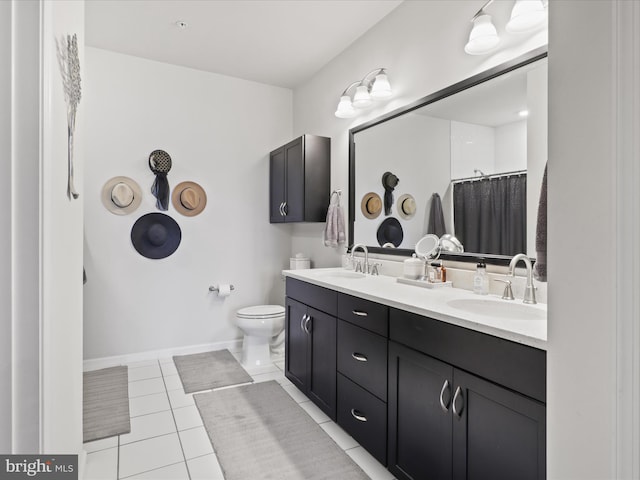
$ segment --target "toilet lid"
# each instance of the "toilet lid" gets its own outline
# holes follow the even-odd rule
[[[248,318],[271,318],[280,316],[284,315],[285,311],[285,307],[278,305],[262,305],[258,306],[255,306],[243,308],[237,311],[237,317]]]

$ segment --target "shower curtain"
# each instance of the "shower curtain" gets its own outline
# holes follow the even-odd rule
[[[473,252],[513,256],[518,253],[526,253],[526,174],[521,174],[457,183],[453,184],[455,236],[462,242],[465,252]]]

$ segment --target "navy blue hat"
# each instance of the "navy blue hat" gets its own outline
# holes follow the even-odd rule
[[[399,221],[393,217],[389,217],[382,222],[378,228],[377,233],[377,239],[380,246],[382,246],[387,243],[392,243],[396,248],[402,243],[403,237],[403,230]]]
[[[131,240],[134,247],[140,254],[148,258],[155,259],[160,259],[170,256],[178,247],[181,241],[181,229],[175,220],[166,214],[158,213],[149,213],[139,218],[134,224],[131,231]]]

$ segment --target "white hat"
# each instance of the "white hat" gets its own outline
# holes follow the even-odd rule
[[[404,194],[398,199],[397,206],[398,214],[404,219],[411,219],[415,215],[416,211],[416,204],[415,200],[413,196],[409,194]]]
[[[107,181],[103,187],[102,192],[102,201],[105,207],[111,212],[118,215],[126,215],[136,210],[141,203],[142,197],[142,191],[139,185],[132,179],[127,177],[117,176]]]

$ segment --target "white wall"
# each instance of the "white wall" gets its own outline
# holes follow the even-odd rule
[[[494,172],[498,173],[514,171],[527,170],[527,124],[526,120],[522,120],[495,127],[495,157]]]
[[[84,48],[84,3],[71,0],[43,2],[43,42],[42,155],[42,189],[41,193],[42,223],[42,328],[41,332],[42,356],[41,360],[43,399],[41,426],[42,452],[79,453],[82,448],[82,267],[83,197],[87,194],[82,183],[84,159],[84,134],[87,118],[82,99],[77,113],[74,163],[76,188],[82,197],[71,201],[67,195],[67,165],[68,157],[67,108],[59,67],[55,40],[67,35],[77,34],[82,78],[86,78],[83,60]]]
[[[82,449],[82,353],[81,281],[79,275],[82,262],[82,202],[69,202],[66,196],[67,146],[67,119],[56,55],[54,39],[64,33],[77,32],[82,43],[84,24],[84,8],[81,2],[64,2],[19,1],[0,4],[2,35],[0,89],[3,115],[0,122],[0,143],[5,161],[1,162],[3,210],[0,219],[4,227],[0,248],[1,327],[3,332],[0,351],[0,451],[7,453],[80,453]],[[77,168],[82,171],[81,143]]]
[[[280,271],[288,266],[291,253],[290,226],[268,224],[268,152],[292,139],[292,91],[284,89],[87,47],[86,103],[87,162],[85,172],[85,264],[88,280],[85,289],[85,359],[96,358],[234,340],[241,337],[232,320],[237,308],[269,302],[283,304],[284,290]],[[154,176],[148,167],[148,154],[155,149],[164,149],[172,156],[173,166],[167,177],[172,187],[185,180],[197,181],[207,192],[207,208],[196,217],[183,217],[170,206],[168,213],[182,228],[182,241],[177,251],[166,259],[152,260],[139,255],[130,243],[131,227],[137,218],[155,210],[155,199],[149,192]],[[116,175],[129,176],[139,183],[144,193],[141,207],[131,215],[117,216],[107,211],[99,199],[104,182]],[[230,297],[221,300],[207,290],[210,285],[231,282],[236,288]]]
[[[513,1],[495,2],[491,7],[491,14],[503,38],[502,48],[487,56],[469,56],[462,51],[470,30],[470,19],[485,2],[481,0],[459,1],[434,0],[429,2],[407,1],[402,4],[321,70],[307,83],[294,91],[294,134],[311,133],[330,136],[332,140],[332,189],[343,189],[343,198],[348,198],[348,129],[357,125],[517,56],[546,44],[546,32],[542,31],[531,35],[511,36],[503,32],[513,5]],[[334,113],[340,94],[344,88],[374,68],[386,66],[395,96],[388,102],[379,104],[362,116],[348,120],[335,118]],[[308,253],[317,266],[340,266],[340,250],[322,247],[322,224],[296,225],[293,238],[293,250]]]
[[[11,379],[12,330],[11,297],[12,288],[11,279],[11,235],[5,234],[0,236],[0,330],[5,333],[0,337],[0,452],[11,452],[11,414],[12,410],[11,401],[12,390]],[[11,19],[11,2],[0,2],[0,158],[11,159],[11,113],[11,34],[12,30]],[[11,173],[12,161],[1,161],[0,166],[0,203],[6,207],[0,210],[0,232],[11,232]]]
[[[550,2],[549,95],[548,231],[548,273],[550,280],[548,341],[548,479],[638,478],[638,397],[633,405],[623,403],[633,399],[632,389],[637,396],[638,374],[638,234],[638,167],[638,83],[640,10],[636,2],[588,1],[575,8],[572,2]],[[635,109],[635,126],[627,121],[617,122],[632,104]],[[626,460],[618,455],[630,452],[628,459],[635,458],[635,468],[619,468]],[[629,72],[635,69],[635,84],[629,87],[631,76],[619,77],[619,72]],[[617,41],[635,30],[634,42]],[[625,429],[636,433],[627,437],[621,434]],[[619,251],[621,244],[627,244],[631,249]],[[636,150],[626,150],[634,141]],[[628,377],[620,375],[627,372],[636,372]],[[621,217],[624,211],[636,214]]]
[[[355,217],[358,235],[354,238],[354,242],[377,246],[377,232],[379,225],[385,220],[384,207],[377,219],[370,219],[364,216],[360,207],[362,198],[367,192],[374,191],[384,200],[384,191],[381,180],[383,174],[389,170],[399,178],[399,182],[393,193],[394,199],[390,215],[399,220],[404,232],[403,242],[398,247],[413,249],[416,243],[426,232],[432,193],[438,192],[444,203],[450,180],[449,121],[417,114],[409,114],[379,125],[374,129],[368,129],[356,134],[355,139],[358,162],[358,174],[355,187],[356,208]],[[410,219],[404,219],[398,213],[398,200],[402,194],[411,194],[416,202],[416,214]]]
[[[456,121],[451,121],[451,134],[450,138],[451,150],[451,179],[459,179],[477,176],[476,169],[487,175],[495,173],[496,149],[496,130],[492,127]]]

